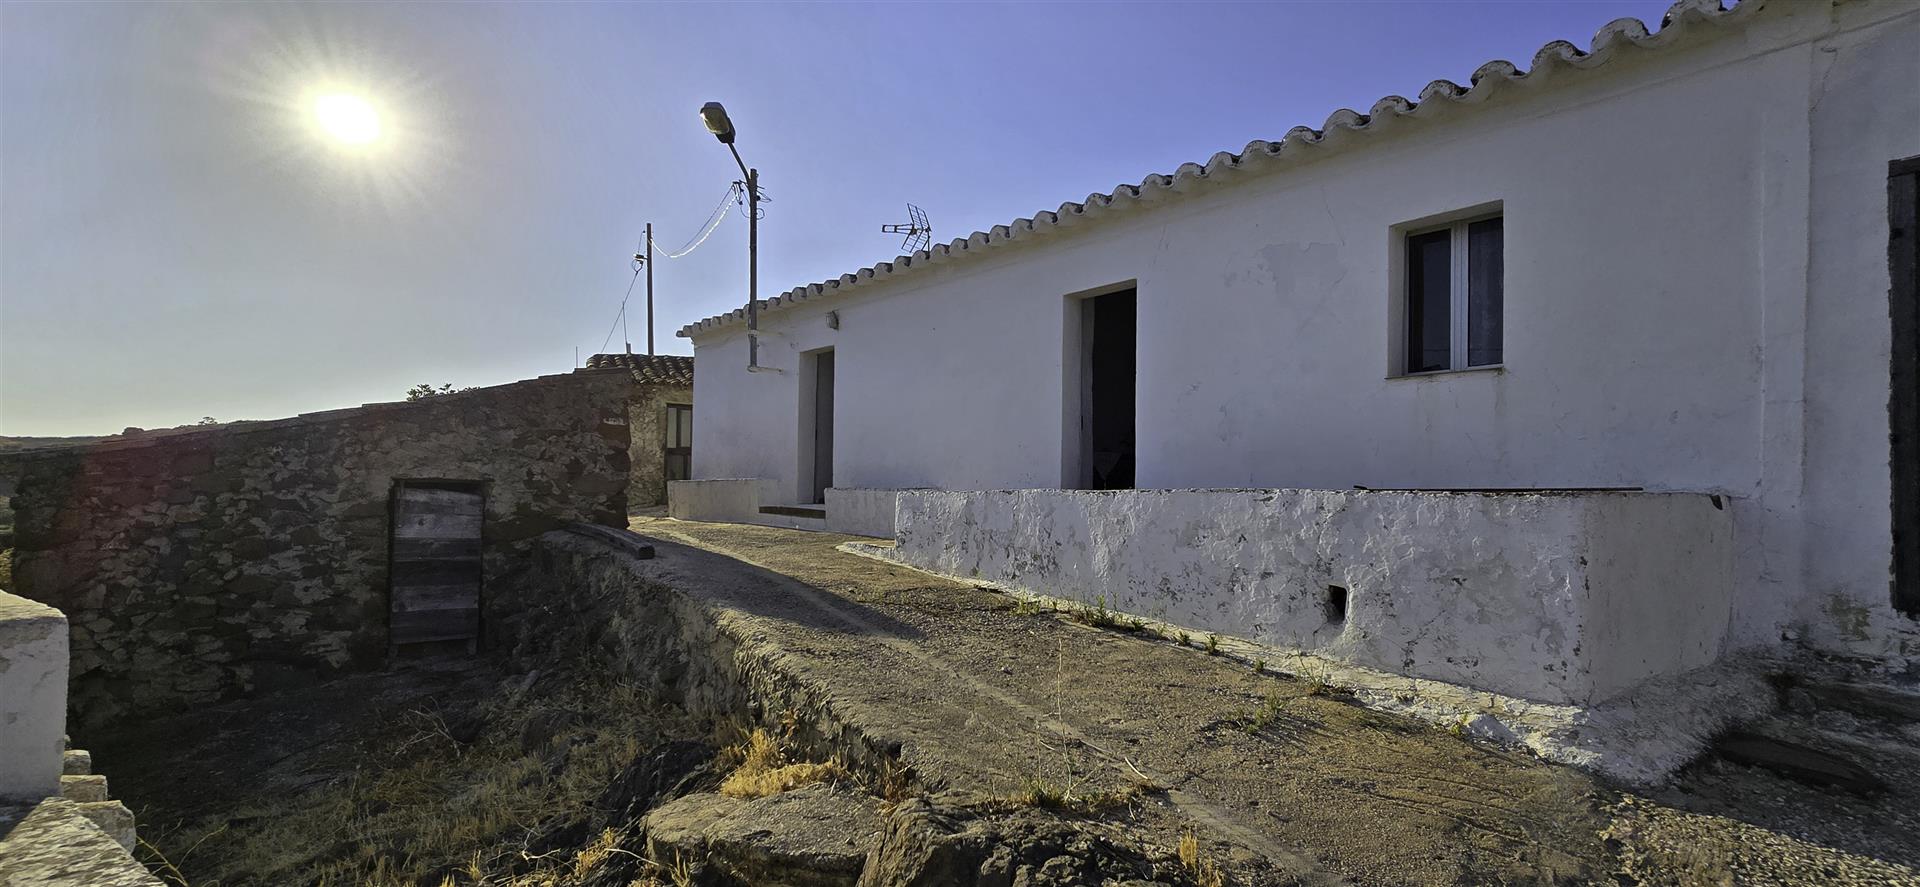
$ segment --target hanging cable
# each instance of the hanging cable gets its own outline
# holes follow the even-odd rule
[[[658,258],[675,259],[688,255],[706,241],[717,228],[731,208],[742,188],[739,183],[734,183],[712,213],[700,232],[687,244],[677,251],[669,253]],[[657,239],[653,245],[659,246]]]
[[[639,275],[640,269],[636,267],[620,306],[619,311],[599,352],[604,354],[615,330],[621,328],[625,319],[625,312],[627,304]]]

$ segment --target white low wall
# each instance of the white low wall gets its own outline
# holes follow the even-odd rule
[[[827,530],[836,533],[884,538],[892,538],[895,532],[895,519],[898,497],[904,491],[895,489],[866,489],[830,488],[826,491]]]
[[[758,510],[763,501],[771,501],[771,482],[759,478],[705,479],[668,482],[668,513],[673,519],[743,523],[758,522],[761,516]]]
[[[1727,635],[1732,589],[1731,524],[1723,502],[1707,495],[1636,493],[1552,494],[1474,494],[1292,490],[1153,490],[1106,492],[1025,490],[992,492],[903,491],[898,496],[895,558],[936,572],[995,581],[1049,595],[1090,601],[1102,596],[1110,607],[1208,631],[1302,649],[1365,666],[1548,702],[1589,705],[1617,695],[1643,680],[1707,665],[1717,658]],[[1346,590],[1343,619],[1330,606],[1334,587]]]
[[[61,793],[69,658],[68,621],[59,610],[0,590],[0,800],[36,800]]]

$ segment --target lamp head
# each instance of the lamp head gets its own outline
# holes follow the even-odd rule
[[[723,106],[718,102],[708,102],[701,107],[699,114],[705,126],[721,143],[731,145],[735,139],[735,129]]]

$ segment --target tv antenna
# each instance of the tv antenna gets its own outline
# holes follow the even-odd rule
[[[887,224],[882,226],[882,233],[905,235],[901,247],[909,255],[929,248],[931,236],[931,227],[926,214],[921,208],[908,202],[906,206],[910,222],[903,224]]]

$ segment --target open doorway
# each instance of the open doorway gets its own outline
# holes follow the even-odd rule
[[[1080,449],[1079,488],[1097,490],[1132,489],[1135,483],[1135,407],[1137,316],[1137,290],[1130,288],[1079,300],[1080,371],[1079,376]]]
[[[1892,162],[1889,171],[1889,246],[1891,345],[1889,410],[1893,560],[1892,595],[1895,608],[1909,616],[1920,617],[1920,156]]]
[[[830,349],[802,354],[799,382],[801,386],[800,447],[801,504],[825,504],[824,491],[833,484],[834,379],[835,371],[834,352]]]

